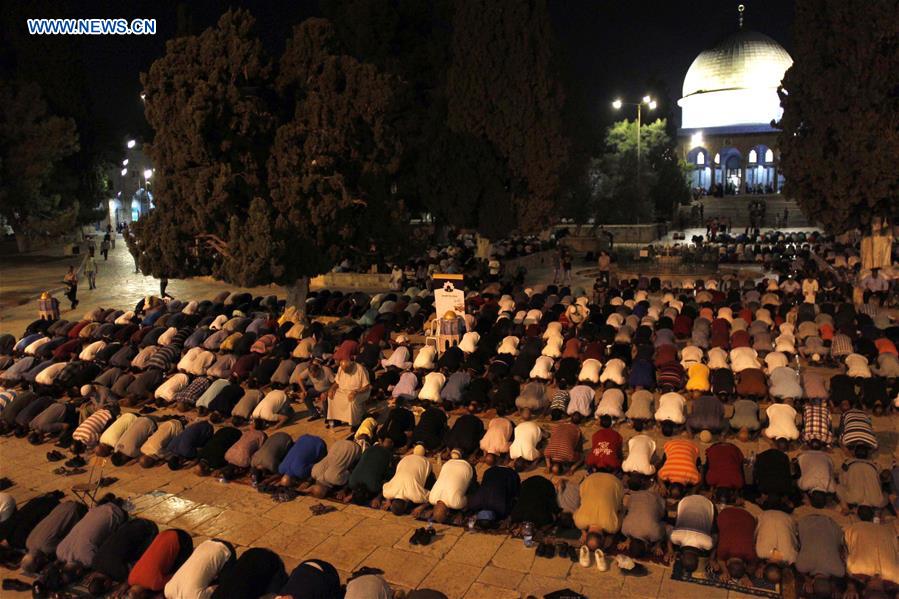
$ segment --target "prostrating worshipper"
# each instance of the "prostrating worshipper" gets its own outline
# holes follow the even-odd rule
[[[290,574],[288,580],[281,588],[277,597],[295,599],[333,599],[341,596],[341,583],[339,574],[330,563],[317,559],[311,559],[300,563]]]
[[[555,475],[560,475],[567,471],[572,471],[576,469],[583,459],[582,450],[582,435],[579,427],[572,423],[560,423],[554,427],[544,451],[544,455],[547,472],[551,472]]]
[[[878,448],[878,443],[870,416],[861,410],[853,408],[843,411],[840,421],[839,430],[840,444],[858,459],[866,459],[870,452]]]
[[[251,547],[242,553],[236,561],[228,567],[222,570],[216,586],[211,595],[211,599],[230,599],[235,598],[256,599],[270,593],[274,594],[280,590],[287,580],[287,576],[283,562],[276,552],[265,548]]]
[[[129,596],[134,599],[145,599],[162,592],[166,584],[172,576],[190,556],[193,550],[193,539],[186,531],[179,529],[168,529],[159,533],[141,555],[128,574],[127,581]]]
[[[667,532],[665,523],[666,507],[664,499],[653,489],[631,491],[623,500],[626,511],[621,523],[621,533],[626,539],[618,545],[618,549],[634,559],[639,559],[652,555],[659,559],[665,556],[665,546],[667,539]]]
[[[440,449],[443,445],[448,429],[446,412],[440,408],[431,406],[426,408],[419,417],[419,420],[413,431],[411,442],[414,444],[420,444],[429,451],[434,451]]]
[[[613,421],[609,415],[604,415],[599,418],[600,428],[591,438],[591,448],[587,454],[585,462],[588,473],[598,472],[608,472],[613,473],[621,470],[623,440],[620,434],[612,428]]]
[[[97,446],[95,452],[99,457],[106,457],[110,455],[120,439],[131,425],[138,419],[138,415],[128,412],[120,414],[113,423],[108,426],[101,435]]]
[[[490,466],[494,465],[499,458],[509,452],[513,430],[513,425],[511,421],[506,418],[500,417],[490,419],[486,431],[480,441],[480,450],[484,455],[486,463]]]
[[[698,568],[700,556],[709,554],[714,544],[712,533],[715,519],[715,508],[711,501],[702,495],[689,495],[680,500],[677,507],[677,516],[675,525],[669,536],[669,559],[674,557],[674,548],[677,547],[681,565],[686,573],[692,573]]]
[[[812,513],[799,519],[797,525],[799,541],[799,549],[794,568],[802,576],[800,587],[808,597],[832,597],[837,589],[842,586],[842,580],[847,572],[843,555],[843,529],[833,520],[824,514]]]
[[[720,579],[725,582],[734,581],[744,586],[750,586],[757,564],[757,556],[755,550],[755,533],[757,524],[754,516],[746,510],[738,507],[727,507],[719,512],[717,519],[718,537],[717,543],[712,554],[712,567],[718,574]]]
[[[522,482],[517,500],[510,515],[512,523],[530,523],[536,527],[543,527],[554,523],[561,510],[558,504],[556,489],[551,481],[544,477],[539,475],[529,477]]]
[[[843,464],[839,475],[839,483],[836,488],[836,493],[843,513],[849,513],[851,509],[866,507],[872,508],[876,511],[886,506],[889,498],[883,493],[880,473],[877,466],[874,462],[867,460],[850,459]]]
[[[686,426],[688,431],[693,434],[707,431],[713,434],[719,434],[725,430],[727,423],[724,412],[724,406],[718,397],[711,395],[701,395],[693,400],[690,413],[686,420]]]
[[[53,438],[64,437],[73,431],[77,422],[77,413],[73,405],[64,401],[52,403],[31,420],[28,424],[29,430],[28,439],[29,443],[36,445]]]
[[[201,447],[197,450],[197,473],[201,476],[207,476],[212,472],[224,468],[227,464],[225,458],[225,454],[229,448],[235,444],[241,437],[241,431],[234,427],[222,427],[214,432],[211,438]]]
[[[453,449],[449,460],[443,463],[438,476],[428,495],[428,502],[432,506],[431,517],[435,522],[444,523],[449,519],[452,511],[464,510],[467,505],[467,495],[475,479],[475,471],[469,462],[463,459],[460,450]],[[459,512],[457,524],[461,524],[462,516]]]
[[[346,592],[343,599],[393,599],[393,591],[381,575],[375,574],[357,574],[349,577],[346,587]]]
[[[338,499],[348,503],[352,502],[361,505],[367,504],[379,496],[384,483],[389,476],[393,455],[391,449],[380,444],[374,444],[366,448],[361,454],[358,461],[349,476],[345,492],[338,494]]]
[[[795,521],[789,514],[777,509],[769,509],[760,513],[757,519],[756,538],[755,548],[757,557],[762,561],[763,575],[768,582],[775,584],[780,583],[783,577],[783,569],[795,563],[798,555],[799,545],[798,532]]]
[[[670,498],[677,500],[685,496],[688,490],[701,482],[700,463],[700,451],[698,446],[691,441],[684,439],[676,439],[666,442],[663,450],[662,460],[658,468],[658,479],[665,487]]]
[[[330,445],[325,456],[314,465],[311,470],[311,476],[313,483],[302,489],[307,491],[316,498],[324,498],[334,491],[346,485],[352,470],[362,455],[362,449],[359,444],[354,441],[341,439]]]
[[[149,468],[164,460],[167,453],[167,448],[170,442],[184,430],[184,425],[179,418],[169,418],[159,423],[154,433],[141,445],[140,450],[139,464],[144,468]]]
[[[112,423],[118,414],[118,406],[100,409],[87,416],[75,429],[72,434],[72,442],[70,449],[74,455],[79,455],[85,452],[94,450],[99,441],[101,435],[108,425]]]
[[[366,369],[352,360],[346,359],[341,362],[333,384],[328,391],[328,411],[326,417],[330,427],[342,422],[355,428],[361,422],[364,414],[364,405],[370,393],[371,387],[368,373]]]
[[[93,571],[84,582],[94,597],[101,596],[110,591],[116,585],[126,581],[132,567],[148,548],[158,533],[158,526],[152,521],[140,518],[135,518],[125,522],[111,533],[100,545],[90,566]]]
[[[273,425],[280,427],[284,425],[293,414],[293,410],[290,404],[289,398],[285,392],[281,390],[273,390],[268,392],[265,396],[255,407],[250,417],[253,423],[254,429],[263,430]]]
[[[849,589],[855,592],[855,596],[872,596],[888,597],[890,593],[894,593],[899,585],[899,542],[892,524],[881,524],[863,519],[844,528],[844,537],[846,549],[846,567],[849,577]],[[873,595],[877,591],[881,595]]]
[[[541,453],[538,447],[543,438],[543,432],[540,426],[536,422],[529,420],[525,420],[516,426],[513,432],[513,439],[509,449],[509,456],[513,463],[516,470],[521,471],[537,462],[541,458]]]
[[[468,498],[468,511],[476,517],[476,526],[482,529],[487,529],[496,527],[500,521],[504,520],[510,515],[519,494],[521,483],[518,473],[512,468],[493,465],[485,471],[480,484],[473,494]]]
[[[164,595],[166,599],[204,599],[211,596],[214,590],[212,587],[219,575],[228,564],[234,560],[235,554],[233,547],[228,542],[217,539],[211,539],[200,544],[174,574],[164,586]]]
[[[258,484],[265,478],[278,472],[278,468],[285,455],[286,455],[293,443],[293,439],[286,432],[277,432],[268,437],[262,445],[256,452],[252,454],[250,461],[250,477],[254,485]]]
[[[717,501],[724,503],[732,503],[738,496],[745,484],[743,468],[744,457],[738,446],[725,442],[720,442],[712,445],[706,449],[706,457],[704,477],[705,483],[712,491]]]
[[[26,553],[20,565],[24,571],[35,573],[40,571],[49,562],[55,559],[58,545],[74,526],[87,513],[87,508],[83,503],[74,501],[66,501],[59,503],[42,519],[33,526],[24,542]]]
[[[799,476],[797,481],[799,490],[808,494],[811,505],[817,509],[821,509],[826,506],[828,498],[836,492],[836,485],[833,462],[829,455],[822,451],[806,450],[799,454],[794,460]]]
[[[266,433],[255,429],[249,429],[242,432],[238,440],[228,448],[224,455],[224,460],[226,464],[219,472],[219,476],[226,481],[235,479],[246,474],[250,467],[251,460],[254,453],[259,450],[266,440]]]
[[[662,432],[664,436],[669,437],[673,435],[676,430],[684,424],[686,420],[685,411],[686,401],[684,397],[678,393],[674,392],[669,392],[661,395],[658,400],[658,407],[654,415],[654,419],[659,423]]]
[[[636,431],[641,432],[649,422],[653,420],[655,409],[654,407],[655,399],[652,393],[644,389],[636,389],[630,396],[628,403],[628,408],[625,414],[626,418],[630,421]]]
[[[789,509],[799,503],[801,499],[796,486],[789,457],[783,452],[774,447],[758,454],[756,458],[753,477],[756,489],[759,496],[757,503],[765,509],[773,509],[780,508]]]
[[[286,454],[278,467],[278,472],[282,477],[279,484],[283,486],[292,486],[299,482],[306,480],[310,476],[313,465],[322,459],[327,454],[327,447],[324,441],[318,436],[304,434],[297,439]]]
[[[633,490],[643,488],[645,482],[656,473],[655,460],[656,442],[646,434],[638,434],[628,440],[628,454],[621,465],[621,469],[627,476],[629,488]]]
[[[623,504],[624,489],[620,480],[614,475],[602,472],[588,475],[579,486],[580,498],[580,507],[573,515],[575,526],[582,531],[581,541],[593,552],[611,547],[615,535],[620,530]],[[600,555],[597,562],[604,558]]]
[[[157,429],[157,423],[155,419],[148,416],[143,416],[135,420],[132,424],[119,439],[115,446],[112,454],[110,460],[114,466],[121,466],[141,456],[141,448],[144,444]]]
[[[415,416],[405,405],[405,398],[400,396],[394,399],[393,406],[389,409],[383,422],[378,428],[376,436],[386,447],[402,449],[408,446],[415,428]]]
[[[444,443],[445,447],[449,450],[458,450],[463,458],[467,458],[476,453],[479,449],[481,439],[484,435],[485,431],[483,420],[472,414],[466,413],[459,416],[447,434]]]
[[[196,460],[199,449],[205,445],[212,436],[214,431],[213,426],[207,420],[200,420],[192,423],[170,441],[166,448],[167,454],[167,465],[172,470],[177,470],[191,463]]]
[[[758,403],[752,400],[744,399],[737,399],[733,404],[733,415],[729,421],[730,426],[732,430],[737,432],[740,440],[744,442],[748,441],[752,435],[758,432],[761,428],[761,422],[759,418],[759,410]]]
[[[382,485],[382,495],[386,500],[384,507],[391,510],[395,515],[404,515],[414,506],[425,504],[428,500],[429,492],[426,487],[432,474],[430,462],[424,456],[424,447],[419,445],[414,448],[413,453],[405,456],[398,463],[393,477]]]
[[[13,515],[0,525],[0,559],[3,563],[18,567],[22,552],[27,551],[27,539],[38,525],[53,512],[60,503],[60,499],[64,497],[64,492],[56,490],[33,498],[23,505],[18,507]]]
[[[263,397],[262,392],[257,389],[246,389],[231,410],[231,421],[234,426],[241,426],[247,423],[250,419],[256,407],[261,401]],[[238,390],[243,388],[237,386]]]
[[[334,373],[330,367],[323,365],[316,359],[309,362],[303,362],[297,365],[290,377],[289,383],[306,406],[310,420],[316,420],[322,418],[327,411],[327,401],[326,396],[335,379]]]

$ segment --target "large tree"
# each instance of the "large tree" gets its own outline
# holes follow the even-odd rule
[[[899,3],[889,0],[831,2],[824,0],[799,0],[796,4],[793,65],[785,74],[779,94],[784,111],[780,126],[781,165],[786,181],[784,193],[797,201],[804,212],[832,232],[839,233],[858,228],[870,234],[872,224],[880,218],[895,222],[899,209],[899,173],[895,164],[899,151],[899,70],[896,65],[899,54]]]
[[[287,286],[289,304],[303,314],[309,278],[327,271],[346,253],[394,245],[402,236],[404,214],[393,180],[403,152],[394,125],[404,103],[404,86],[395,78],[340,52],[340,44],[327,20],[309,19],[296,28],[278,65],[270,63],[253,31],[254,20],[246,11],[229,11],[209,31],[169,42],[165,57],[155,62],[144,79],[148,119],[157,134],[148,150],[156,168],[155,210],[135,225],[141,269],[159,276],[188,276],[205,273],[241,286],[275,284]]]
[[[452,59],[447,82],[447,122],[450,132],[445,146],[455,150],[447,159],[463,157],[474,163],[472,177],[463,192],[474,183],[478,191],[471,202],[477,210],[475,219],[479,232],[488,237],[497,237],[516,229],[532,231],[544,228],[554,211],[562,173],[568,160],[569,142],[563,132],[562,114],[564,95],[557,75],[556,48],[545,0],[522,2],[494,2],[490,0],[456,1],[453,22]]]
[[[71,119],[49,114],[47,105],[37,84],[0,80],[0,214],[15,230],[20,251],[26,250],[32,236],[64,234],[75,225],[79,204],[75,196],[56,192],[61,162],[78,151],[78,138],[75,124]]]

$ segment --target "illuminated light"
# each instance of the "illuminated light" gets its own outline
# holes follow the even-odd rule
[[[650,110],[655,110],[657,104],[655,100],[651,100],[648,104],[649,111]]]
[[[127,168],[123,168],[121,171],[121,176],[126,176],[128,172],[128,170]]]
[[[146,95],[145,93],[141,93],[140,95],[140,99],[143,101],[147,100],[146,99]]]
[[[150,169],[145,169],[143,173],[144,178],[147,179],[151,178],[153,174],[153,171]]]
[[[714,163],[716,164],[720,164],[720,154],[718,153],[716,153],[714,159]]]
[[[122,163],[123,166],[127,166],[129,162],[129,160],[128,159],[124,159]]]
[[[770,148],[766,150],[765,157],[765,161],[766,163],[770,163],[774,161],[774,156],[773,152]]]
[[[642,99],[642,102],[646,104],[649,104],[652,100],[650,96],[649,95],[645,95]]]
[[[704,165],[705,163],[705,156],[703,152],[699,152],[697,155],[696,160],[696,164],[699,165]]]
[[[755,149],[751,149],[749,153],[748,158],[748,162],[751,163],[756,163],[757,161],[757,153]]]
[[[623,103],[621,99],[615,99],[612,104],[613,108],[617,109],[615,110],[621,109]]]
[[[691,144],[693,147],[702,146],[704,142],[703,133],[700,131],[695,133],[691,137]]]
[[[136,141],[132,139],[130,140],[128,140],[127,145],[126,143],[128,149],[134,148],[136,144]]]

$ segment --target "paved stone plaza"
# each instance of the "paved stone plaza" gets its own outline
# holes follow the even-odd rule
[[[288,571],[305,558],[319,558],[332,562],[344,579],[361,565],[381,569],[394,588],[430,587],[452,597],[501,599],[543,594],[566,587],[592,597],[655,597],[719,599],[749,595],[671,580],[670,568],[648,563],[649,575],[642,578],[624,578],[614,566],[604,574],[592,566],[586,569],[567,559],[535,557],[535,548],[526,548],[521,540],[502,535],[472,533],[458,527],[437,526],[437,538],[428,546],[411,545],[408,538],[421,523],[408,516],[398,518],[385,511],[327,501],[337,511],[314,517],[309,508],[319,502],[306,496],[280,504],[243,483],[222,484],[213,478],[202,478],[188,470],[174,472],[162,465],[146,471],[135,464],[119,468],[93,457],[86,473],[66,478],[52,473],[61,463],[49,463],[45,456],[53,444],[33,447],[23,439],[0,437],[0,474],[15,481],[10,491],[20,505],[29,498],[54,489],[68,490],[75,484],[105,476],[117,479],[105,489],[130,500],[133,515],[154,520],[161,528],[183,528],[193,535],[195,545],[212,536],[231,541],[240,551],[254,546],[271,548],[282,556]],[[83,302],[73,314],[64,302],[63,318],[79,316],[98,305],[128,308],[141,295],[158,292],[157,280],[134,273],[130,256],[120,242],[107,263],[100,262],[99,290],[79,292]],[[880,446],[876,456],[881,467],[889,466],[896,457],[899,422],[893,417],[873,418]],[[329,444],[348,435],[348,428],[326,429],[323,422],[301,419],[283,429],[293,437],[306,433],[318,435]],[[198,280],[172,281],[168,290],[177,297],[208,297],[226,286],[222,284]],[[4,311],[0,329],[19,335],[35,316],[34,301]],[[732,437],[727,440],[738,445],[747,457],[771,447],[767,439],[742,443]],[[830,508],[829,515],[843,525],[851,519]],[[636,433],[628,424],[617,427],[626,440]],[[591,421],[582,431],[588,440],[598,426]],[[839,465],[845,458],[841,449],[833,449],[833,460]],[[796,518],[812,511],[807,505],[796,510]],[[523,473],[523,477],[536,474],[548,475],[540,468]],[[0,577],[20,577],[16,572],[0,571]],[[648,432],[659,442],[663,438],[658,430]],[[579,481],[585,474],[582,468],[572,477]],[[478,479],[487,466],[478,464]],[[2,597],[30,596],[9,592]]]

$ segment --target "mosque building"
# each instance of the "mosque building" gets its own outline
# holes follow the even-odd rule
[[[771,125],[780,119],[782,112],[777,91],[785,72],[793,63],[788,51],[767,35],[743,28],[743,8],[741,4],[739,29],[712,48],[700,53],[688,69],[683,84],[683,97],[677,102],[682,111],[679,146],[682,157],[691,167],[688,177],[696,195],[777,194],[782,190],[784,180],[779,168],[778,131]]]

